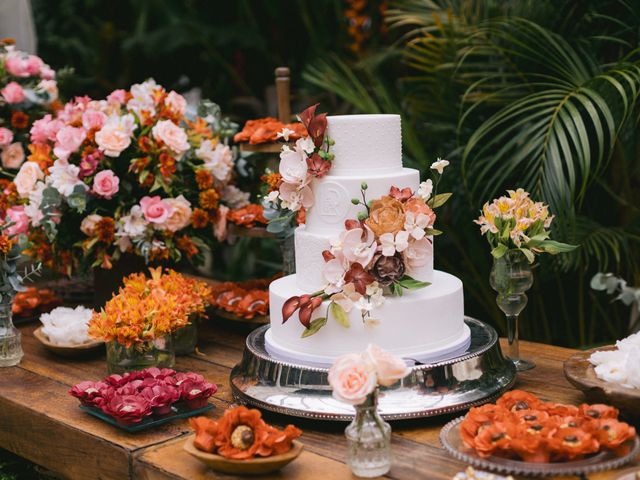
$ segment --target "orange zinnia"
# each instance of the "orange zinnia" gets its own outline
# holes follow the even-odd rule
[[[18,129],[26,129],[29,125],[29,117],[26,113],[19,111],[13,111],[11,117],[11,127]]]
[[[199,202],[201,207],[206,210],[211,210],[217,208],[220,197],[219,193],[213,188],[202,191],[199,195]]]
[[[195,208],[192,213],[191,222],[194,228],[205,228],[209,221],[209,217],[206,211],[199,208]]]
[[[205,190],[211,188],[213,185],[213,176],[211,172],[203,168],[199,168],[201,169],[196,170],[195,176],[197,185],[200,190]]]

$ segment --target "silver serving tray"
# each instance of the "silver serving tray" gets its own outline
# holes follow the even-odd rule
[[[413,364],[411,374],[392,387],[382,389],[379,399],[379,410],[384,419],[393,420],[435,416],[463,410],[492,400],[515,383],[516,371],[513,363],[503,357],[496,331],[490,326],[476,319],[465,317],[465,321],[471,331],[471,342],[465,353],[449,359],[430,364],[423,364],[407,359]],[[334,399],[327,380],[328,368],[293,363],[287,360],[277,358],[267,352],[264,336],[270,325],[266,325],[253,331],[247,338],[242,361],[232,369],[230,380],[233,394],[237,402],[250,405],[280,414],[321,420],[350,421],[356,412],[352,406]]]

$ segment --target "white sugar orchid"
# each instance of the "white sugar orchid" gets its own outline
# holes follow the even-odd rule
[[[437,170],[438,174],[442,175],[444,170],[450,163],[447,159],[442,159],[438,157],[437,161],[432,163],[430,167],[433,170]]]
[[[356,262],[360,263],[363,267],[367,267],[372,260],[375,254],[377,246],[375,240],[375,235],[369,227],[365,226],[364,229],[358,228],[344,231],[340,236],[338,243],[343,254],[346,260],[352,263]]]
[[[305,152],[306,154],[310,154],[314,152],[315,150],[315,146],[312,139],[309,137],[302,137],[296,141],[296,148],[298,148]]]
[[[277,133],[277,138],[281,138],[288,142],[289,140],[290,135],[294,134],[296,132],[286,127],[285,126],[282,130]]]
[[[429,227],[430,219],[428,216],[422,213],[418,213],[417,215],[413,212],[407,212],[405,216],[405,223],[404,228],[409,234],[413,239],[418,240],[422,239],[425,235],[425,229]]]
[[[354,307],[355,302],[359,301],[362,295],[355,291],[355,286],[351,283],[344,285],[341,292],[333,294],[330,298],[333,302],[337,303],[345,312],[349,313]]]
[[[382,249],[382,255],[387,256],[393,256],[397,252],[401,252],[408,248],[409,232],[403,230],[398,232],[395,236],[391,233],[386,233],[380,236],[379,239]]]
[[[323,267],[322,273],[327,284],[324,290],[327,295],[331,295],[343,291],[345,284],[344,278],[348,268],[348,263],[341,252],[337,252],[334,258],[326,262]]]
[[[427,180],[421,183],[416,193],[416,195],[420,198],[425,202],[429,200],[432,194],[433,190],[433,182],[431,179],[427,179]]]

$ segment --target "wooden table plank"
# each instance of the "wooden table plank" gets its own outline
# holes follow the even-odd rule
[[[66,394],[70,386],[83,380],[103,378],[107,372],[104,354],[80,360],[63,359],[47,352],[31,334],[32,326],[22,327],[25,356],[20,367],[3,369],[0,381],[0,446],[71,478],[139,478],[147,480],[234,478],[215,475],[181,449],[190,431],[186,421],[178,421],[144,433],[129,435],[84,414],[77,407],[77,401]],[[448,479],[465,466],[446,455],[439,445],[438,435],[441,427],[453,416],[394,422],[392,445],[395,461],[388,477],[400,480],[417,478]],[[241,358],[247,327],[232,322],[212,320],[202,325],[198,348],[201,354],[178,358],[177,368],[197,371],[221,387],[212,400],[216,407],[209,415],[218,418],[233,401],[228,381],[230,370]],[[276,475],[264,478],[296,478],[315,479],[350,478],[350,472],[344,463],[346,454],[346,441],[343,434],[344,424],[326,423],[288,418],[266,413],[267,420],[281,425],[292,421],[304,430],[305,451],[299,459]],[[584,400],[582,394],[569,385],[562,373],[562,363],[574,350],[557,347],[521,342],[522,356],[537,362],[537,369],[520,374],[516,386],[533,392],[545,399],[579,404]],[[592,477],[598,480],[613,478],[612,472]]]

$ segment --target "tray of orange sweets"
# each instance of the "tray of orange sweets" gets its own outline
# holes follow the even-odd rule
[[[616,408],[602,404],[583,404],[579,406],[544,401],[532,394],[521,390],[514,390],[504,394],[496,402],[470,409],[466,416],[455,419],[444,426],[440,434],[440,442],[452,456],[473,466],[501,473],[542,477],[556,475],[580,475],[617,468],[631,461],[640,451],[640,440],[637,436],[634,427],[618,419],[619,412]]]
[[[217,316],[225,319],[250,323],[265,324],[269,322],[269,297],[268,286],[274,278],[249,280],[241,282],[227,282],[211,285],[211,291],[210,304],[213,309],[213,313]]]

